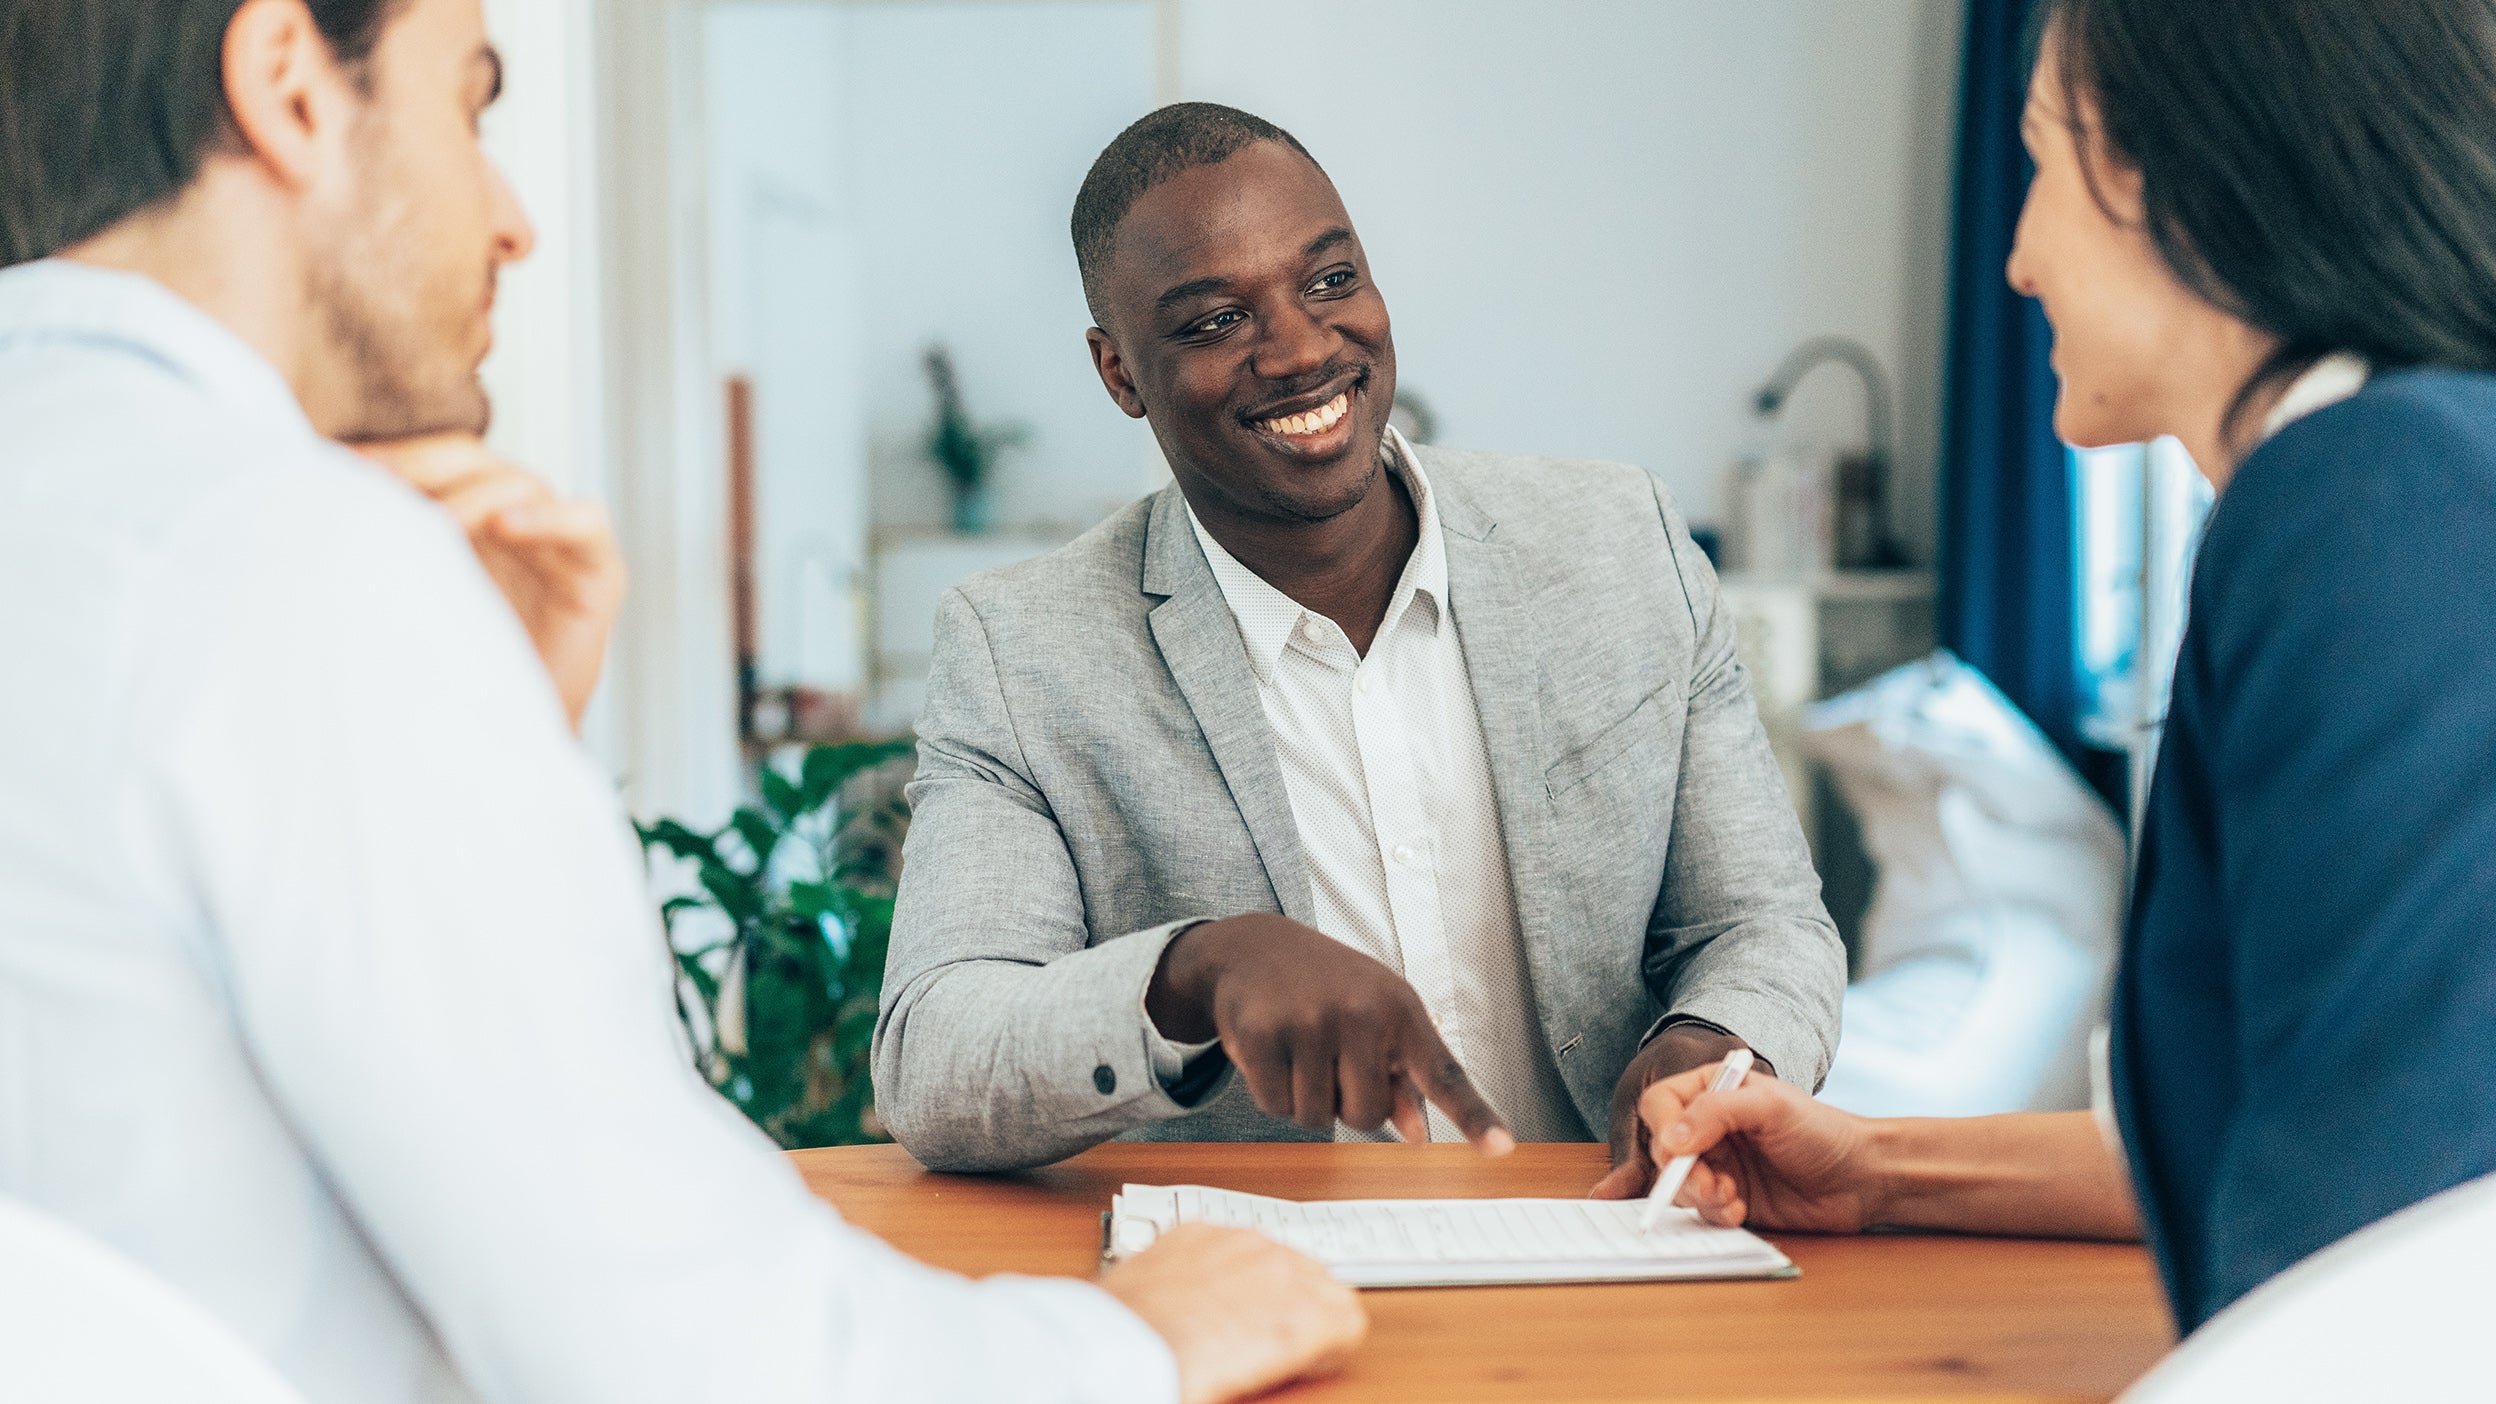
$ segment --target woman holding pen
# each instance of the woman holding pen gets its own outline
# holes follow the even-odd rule
[[[1875,1122],[1834,1110],[1769,1077],[1706,1093],[1712,1067],[1656,1084],[1640,1105],[1653,1155],[1615,1173],[1597,1193],[1635,1195],[1673,1155],[1701,1156],[1678,1198],[1717,1222],[1840,1233],[1882,1225],[2014,1234],[2147,1238],[2184,1330],[2320,1247],[2496,1164],[2496,610],[2496,0],[2049,0],[2022,133],[2037,166],[2007,274],[2054,325],[2060,436],[2086,446],[2177,436],[2221,493],[2202,550],[2140,857],[2112,1024],[2109,1125],[2086,1113]]]

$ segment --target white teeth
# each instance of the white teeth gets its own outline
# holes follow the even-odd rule
[[[1289,436],[1307,436],[1322,433],[1330,429],[1349,412],[1349,390],[1310,412],[1266,420],[1261,426],[1269,432]]]

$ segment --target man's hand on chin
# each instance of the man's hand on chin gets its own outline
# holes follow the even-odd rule
[[[451,512],[493,582],[512,605],[555,684],[576,732],[595,689],[609,638],[626,592],[626,571],[604,508],[588,500],[558,498],[543,480],[496,455],[473,435],[448,434],[353,446]]]
[[[1647,1193],[1657,1169],[1646,1144],[1647,1129],[1637,1114],[1641,1095],[1649,1086],[1688,1071],[1716,1064],[1732,1051],[1747,1046],[1742,1039],[1704,1025],[1687,1023],[1665,1027],[1631,1060],[1617,1084],[1610,1111],[1611,1170],[1591,1191],[1596,1198],[1631,1198]],[[1775,1071],[1765,1058],[1756,1059],[1755,1072],[1773,1076]]]

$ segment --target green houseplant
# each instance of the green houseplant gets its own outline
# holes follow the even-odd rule
[[[759,776],[760,805],[738,808],[727,825],[709,834],[668,818],[639,828],[645,851],[669,854],[691,866],[697,891],[668,899],[661,911],[678,974],[677,1003],[705,1078],[783,1146],[791,1148],[888,1140],[875,1120],[868,1057],[889,940],[899,847],[907,812],[885,768],[911,752],[909,740],[816,746],[791,776],[764,764]]]
[[[1028,429],[1012,424],[978,425],[970,418],[961,394],[958,374],[949,351],[941,345],[928,348],[922,360],[936,401],[936,418],[926,437],[926,454],[944,473],[953,490],[953,523],[955,531],[970,534],[986,531],[990,524],[989,484],[997,461],[1004,451],[1027,441]]]

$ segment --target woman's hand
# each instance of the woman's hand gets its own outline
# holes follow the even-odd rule
[[[482,566],[514,609],[549,672],[576,732],[598,681],[606,648],[625,594],[627,573],[605,511],[593,501],[558,498],[542,480],[496,455],[472,435],[444,435],[356,447],[450,512],[468,538]]]
[[[1854,1233],[1879,1221],[1880,1182],[1874,1122],[1824,1105],[1779,1078],[1754,1072],[1738,1088],[1720,1093],[1706,1090],[1720,1070],[1713,1063],[1647,1086],[1637,1105],[1652,1165],[1623,1164],[1593,1189],[1593,1198],[1634,1198],[1664,1164],[1679,1154],[1696,1153],[1701,1157],[1675,1200],[1714,1224],[1812,1232]]]

